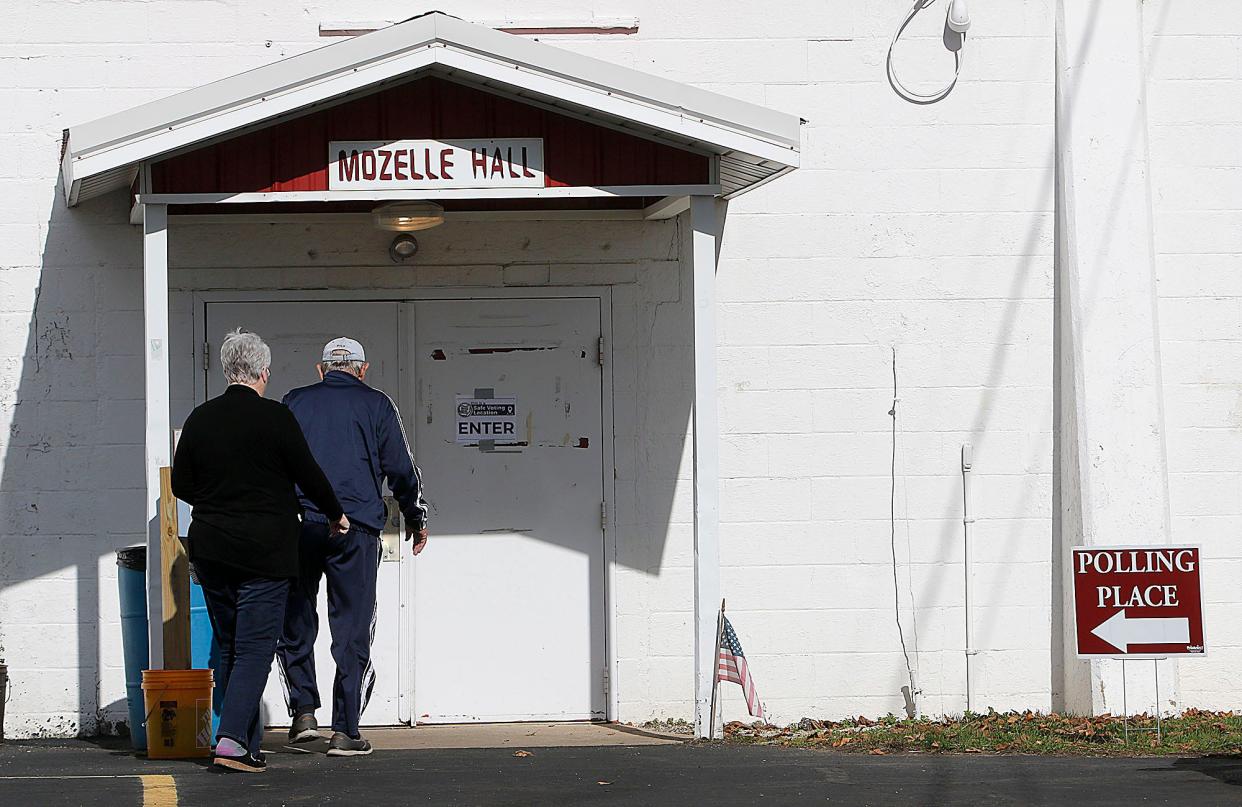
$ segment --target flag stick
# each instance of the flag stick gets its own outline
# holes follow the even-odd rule
[[[717,694],[719,686],[719,655],[725,608],[725,601],[723,597],[717,621],[715,645],[713,653],[713,683],[711,699],[709,725],[709,740],[715,740],[715,726],[717,715]]]

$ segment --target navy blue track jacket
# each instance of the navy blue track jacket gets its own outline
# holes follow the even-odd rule
[[[387,395],[346,372],[330,371],[320,383],[291,390],[282,401],[292,412],[300,425],[315,458],[327,477],[350,521],[378,535],[386,520],[382,486],[386,478],[408,525],[420,530],[427,525],[428,508],[423,499],[421,472],[414,463],[397,408]],[[327,519],[299,488],[298,494],[308,518],[322,521]]]

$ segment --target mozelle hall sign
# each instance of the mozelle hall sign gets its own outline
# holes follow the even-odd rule
[[[467,188],[527,188],[544,186],[543,140],[538,138],[515,139],[358,141],[332,141],[329,145],[329,190],[413,190]]]

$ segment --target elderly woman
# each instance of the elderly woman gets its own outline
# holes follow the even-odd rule
[[[184,425],[173,463],[172,484],[174,494],[194,507],[189,534],[189,555],[203,589],[221,656],[221,672],[216,694],[222,705],[214,764],[229,769],[256,773],[266,769],[260,746],[263,728],[259,708],[281,630],[290,583],[299,571],[300,506],[295,484],[313,502],[337,533],[350,527],[326,477],[314,459],[297,422],[287,407],[263,397],[270,374],[271,351],[258,335],[237,330],[228,334],[220,349],[221,366],[229,385],[223,394],[195,408]]]

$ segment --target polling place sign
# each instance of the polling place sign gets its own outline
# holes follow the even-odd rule
[[[1071,552],[1077,646],[1077,655],[1082,658],[1160,658],[1170,656],[1195,655],[1204,653],[1204,636],[1200,577],[1201,559],[1198,546],[1150,546],[1076,547]]]

